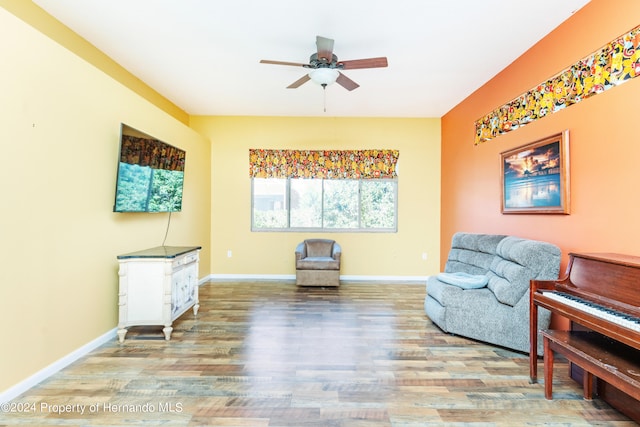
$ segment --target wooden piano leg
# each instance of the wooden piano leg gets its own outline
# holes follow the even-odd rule
[[[583,396],[585,400],[592,400],[593,394],[593,374],[587,371],[588,370],[583,370]]]
[[[553,373],[554,355],[550,345],[550,341],[546,336],[543,338],[544,356],[543,354],[544,364],[544,377],[545,399],[552,400],[552,389]]]
[[[530,295],[530,356],[529,354],[530,362],[530,383],[537,383],[537,356],[538,322],[538,306],[534,302],[533,295]]]

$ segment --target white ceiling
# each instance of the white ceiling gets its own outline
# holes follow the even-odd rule
[[[485,83],[590,0],[395,0],[326,0],[319,2],[290,0],[32,0],[38,5],[79,34],[188,113],[194,115],[346,116],[359,117],[440,117]],[[387,56],[388,68],[346,70],[344,74],[361,85],[351,93],[335,83],[325,90],[309,81],[296,90],[285,88],[305,74],[303,67],[260,64],[261,59],[307,63],[310,55],[316,51],[315,35],[335,39],[334,53],[342,60]]]

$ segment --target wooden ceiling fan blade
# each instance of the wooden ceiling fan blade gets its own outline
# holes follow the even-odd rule
[[[260,63],[267,64],[281,65],[292,66],[304,67],[308,67],[308,64],[289,62],[282,61],[264,60],[260,60]]]
[[[358,84],[340,72],[338,78],[337,76],[336,82],[348,90],[351,91],[359,87],[359,84]]]
[[[305,75],[293,83],[286,87],[289,88],[297,88],[303,84],[310,80],[310,78],[308,74],[305,74]]]
[[[330,63],[332,59],[334,45],[334,41],[335,40],[320,36],[316,37],[317,52],[317,56],[319,60],[323,60]]]
[[[375,68],[388,67],[388,62],[386,57],[375,57],[377,58],[372,58],[353,60],[339,61],[337,65],[342,65],[342,69],[352,69]]]

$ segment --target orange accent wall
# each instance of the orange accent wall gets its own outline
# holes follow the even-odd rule
[[[510,234],[555,243],[563,250],[562,271],[566,268],[569,252],[616,252],[640,256],[640,77],[482,144],[474,147],[474,124],[477,119],[521,94],[638,25],[640,16],[640,0],[593,0],[555,30],[479,89],[445,115],[442,120],[441,269],[446,259],[452,235],[458,231]],[[569,129],[570,141],[571,215],[530,214],[500,214],[500,152],[561,132]],[[501,48],[497,45],[477,48]]]

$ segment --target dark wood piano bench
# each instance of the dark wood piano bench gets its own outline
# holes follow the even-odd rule
[[[544,350],[544,368],[545,398],[552,400],[552,390],[554,351],[563,355],[571,362],[582,368],[584,372],[583,381],[583,393],[585,399],[591,400],[593,396],[593,376],[597,377],[603,380],[636,399],[640,399],[640,351],[593,331],[574,331],[542,330]]]

